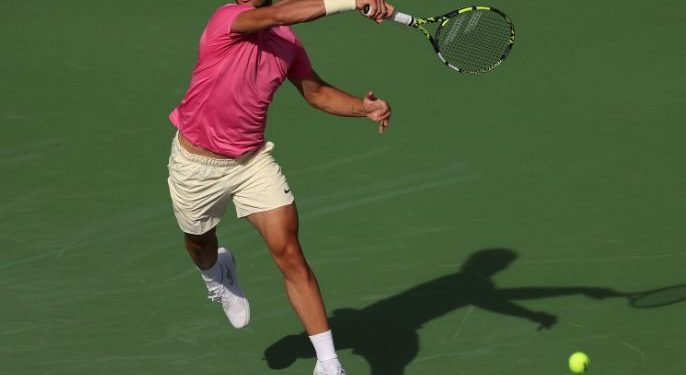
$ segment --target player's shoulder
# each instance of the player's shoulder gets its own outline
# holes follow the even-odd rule
[[[216,9],[209,19],[206,29],[207,33],[212,37],[225,34],[233,22],[239,14],[247,10],[254,9],[253,7],[245,5],[233,4],[225,4]]]
[[[221,6],[215,10],[211,18],[222,18],[234,16],[244,11],[254,9],[254,7],[248,5],[238,4],[229,3]]]

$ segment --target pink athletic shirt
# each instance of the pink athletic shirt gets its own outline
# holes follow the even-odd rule
[[[218,154],[234,158],[259,148],[265,142],[264,137],[268,107],[276,90],[286,78],[302,78],[311,72],[311,67],[307,54],[298,38],[288,26],[278,26],[246,35],[230,32],[230,26],[240,13],[254,8],[246,5],[227,4],[219,8],[211,17],[200,39],[197,65],[193,71],[190,86],[180,105],[172,111],[169,117],[174,126],[192,143]]]

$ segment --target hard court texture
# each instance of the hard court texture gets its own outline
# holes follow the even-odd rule
[[[507,374],[567,374],[567,357],[578,349],[590,355],[593,373],[609,375],[683,374],[686,302],[639,310],[622,294],[686,284],[684,117],[686,47],[677,15],[686,12],[686,3],[677,1],[488,1],[505,12],[514,20],[518,36],[507,62],[484,76],[463,76],[441,65],[422,35],[396,24],[375,25],[354,13],[296,26],[318,73],[326,80],[359,96],[372,89],[394,108],[392,127],[381,137],[369,121],[333,117],[311,110],[289,83],[276,93],[267,134],[296,196],[301,217],[301,238],[309,261],[320,279],[340,356],[350,375]],[[258,234],[229,214],[219,229],[222,244],[235,250],[242,284],[252,301],[253,320],[247,330],[233,331],[218,306],[206,300],[204,286],[183,249],[168,197],[166,164],[173,129],[165,117],[184,94],[195,60],[198,39],[209,15],[221,2],[175,0],[63,1],[0,1],[0,177],[0,374],[143,374],[147,375],[310,374],[315,356],[283,292],[280,276]],[[448,1],[398,0],[397,8],[423,17],[472,3]]]

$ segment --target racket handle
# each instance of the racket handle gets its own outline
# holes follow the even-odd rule
[[[415,18],[412,16],[401,12],[395,11],[391,17],[392,21],[408,26],[413,26],[415,23]]]
[[[392,21],[408,26],[413,26],[415,22],[414,17],[404,13],[397,11],[396,10],[390,18]],[[369,5],[365,5],[363,9],[363,14],[368,15],[371,9]]]

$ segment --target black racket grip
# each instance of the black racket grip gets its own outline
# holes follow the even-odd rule
[[[371,9],[370,5],[366,4],[368,5],[365,5],[363,9],[363,13],[364,15],[368,15]]]

